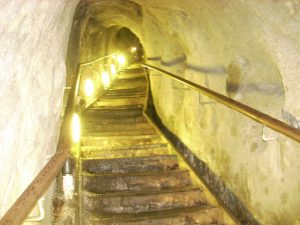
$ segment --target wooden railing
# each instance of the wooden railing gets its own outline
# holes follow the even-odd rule
[[[191,88],[206,96],[219,102],[234,110],[239,112],[256,121],[267,126],[276,131],[300,143],[300,130],[297,129],[283,122],[276,119],[257,110],[241,103],[223,95],[213,91],[207,88],[202,86],[180,77],[180,76],[171,73],[154,66],[147,64],[142,64],[143,67],[156,71]]]
[[[61,127],[57,150],[56,154],[54,155],[31,183],[11,207],[2,218],[0,221],[0,225],[18,225],[22,223],[26,218],[38,201],[43,195],[57,176],[61,170],[65,163],[69,157],[70,152],[72,144],[71,132],[71,128],[72,118],[74,111],[76,98],[78,94],[79,90],[80,80],[80,76],[82,67],[99,61],[106,58],[110,57],[114,55],[114,53],[88,62],[79,64],[74,79],[73,83],[70,90],[63,121]]]

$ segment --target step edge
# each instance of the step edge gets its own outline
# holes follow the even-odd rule
[[[126,191],[118,192],[98,193],[94,193],[87,190],[82,190],[83,197],[86,198],[96,198],[94,199],[103,198],[124,197],[139,196],[154,196],[168,194],[180,194],[190,192],[194,192],[198,191],[202,194],[204,194],[203,190],[198,187],[194,186],[183,187],[177,188],[172,188],[150,191],[152,190],[142,191]]]
[[[206,211],[207,210],[221,210],[217,207],[205,204],[200,204],[202,205],[192,207],[178,208],[166,210],[158,211],[154,211],[138,213],[134,214],[130,213],[122,213],[118,214],[114,213],[102,213],[103,217],[102,218],[92,213],[89,213],[91,216],[90,220],[93,222],[116,222],[120,221],[124,219],[124,218],[129,220],[126,221],[138,221],[144,219],[168,218],[173,217],[177,215],[179,216],[183,216],[183,214],[193,213]],[[112,218],[113,215],[116,218]]]

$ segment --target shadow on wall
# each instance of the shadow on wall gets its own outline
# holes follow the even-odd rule
[[[208,67],[206,67],[198,65],[190,64],[187,62],[187,58],[186,55],[181,55],[183,56],[179,56],[169,61],[165,61],[160,57],[148,57],[147,60],[150,61],[159,61],[162,66],[166,66],[168,67],[175,66],[179,64],[184,64],[185,68],[196,72],[199,72],[207,74],[225,75],[227,74],[226,69],[224,66]]]
[[[241,80],[242,78],[241,71],[236,71],[235,63],[231,63],[227,68],[223,66],[207,67],[188,63],[186,55],[182,55],[172,59],[168,61],[164,60],[159,56],[155,57],[147,57],[147,60],[155,62],[156,61],[160,62],[161,65],[167,67],[172,67],[178,65],[183,65],[185,69],[196,72],[206,74],[212,75],[227,76],[226,83],[226,92],[229,97],[234,98],[235,96],[241,88]],[[276,96],[285,94],[281,86],[268,84],[251,83],[247,83],[242,85],[243,87],[243,93],[249,93],[258,92],[263,93],[266,95],[274,95]]]

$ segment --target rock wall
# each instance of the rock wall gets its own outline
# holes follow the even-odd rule
[[[66,70],[65,63],[68,40],[75,8],[78,2],[77,0],[18,0],[12,1],[0,0],[0,7],[0,103],[1,107],[0,114],[0,209],[0,217],[6,212],[11,205],[29,184],[56,150],[56,144],[59,130],[61,109],[66,76]]]
[[[153,1],[139,1],[143,6],[143,32],[145,49],[149,64],[153,64],[246,104],[299,128],[299,92],[300,76],[296,75],[300,70],[299,57],[300,19],[299,2],[293,1],[172,1],[172,3]],[[175,82],[156,73],[151,73],[151,85],[155,107],[164,125],[182,141],[192,152],[189,159],[191,163],[196,165],[199,159],[230,189],[261,224],[272,225],[299,224],[300,194],[300,179],[298,175],[300,155],[300,145],[225,107]],[[216,185],[216,179],[207,180],[209,184]]]

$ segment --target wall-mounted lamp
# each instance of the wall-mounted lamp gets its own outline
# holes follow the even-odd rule
[[[126,61],[126,59],[124,55],[118,55],[118,59],[117,57],[119,63],[121,66],[125,65]]]
[[[111,83],[110,77],[108,73],[109,72],[103,71],[102,74],[102,80],[104,88],[107,89],[110,85],[110,81]]]
[[[92,80],[91,79],[87,79],[85,82],[84,88],[85,96],[87,97],[91,97],[93,95],[94,91],[94,84]]]
[[[116,69],[115,65],[113,64],[110,65],[111,74],[114,76],[115,76],[117,72]]]
[[[131,46],[131,52],[134,53],[137,51],[137,47],[133,46],[132,48]]]

